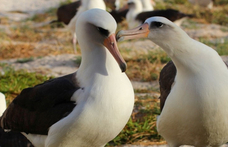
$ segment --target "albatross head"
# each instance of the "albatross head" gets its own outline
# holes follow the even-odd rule
[[[189,38],[187,34],[180,28],[175,24],[169,20],[163,17],[153,17],[149,18],[141,25],[133,29],[127,30],[121,30],[121,31],[117,33],[117,40],[120,41],[131,39],[142,38],[148,38],[155,43],[161,47],[169,53],[169,52],[173,52],[173,48],[174,49],[180,44],[184,41],[187,41],[188,37]]]
[[[107,12],[105,10],[97,9],[90,9],[80,15],[77,22],[76,23],[76,33],[78,37],[78,42],[82,49],[82,54],[85,50],[86,55],[89,52],[94,52],[91,50],[98,49],[108,49],[119,65],[123,73],[126,69],[126,64],[120,53],[118,49],[116,40],[115,33],[117,26],[116,22],[112,16]]]

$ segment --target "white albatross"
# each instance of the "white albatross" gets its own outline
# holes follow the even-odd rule
[[[76,147],[102,147],[108,142],[115,138],[124,127],[130,117],[133,109],[134,99],[134,92],[130,81],[124,72],[126,69],[126,64],[119,52],[115,38],[115,33],[117,25],[113,17],[106,11],[99,9],[91,9],[81,14],[78,19],[76,31],[82,54],[82,60],[79,69],[74,73],[47,81],[34,87],[24,89],[19,96],[15,98],[6,110],[0,120],[2,128],[21,132],[37,147],[55,147],[59,146]]]
[[[128,24],[128,28],[130,29],[135,27],[141,24],[141,22],[135,19],[139,13],[143,12],[143,8],[141,0],[128,0],[128,5],[129,9],[126,15],[126,19]]]
[[[161,47],[169,55],[176,67],[177,71],[175,79],[170,92],[166,100],[161,113],[157,120],[157,128],[158,132],[167,142],[169,146],[174,147],[182,145],[190,145],[202,147],[207,146],[219,146],[226,143],[228,140],[228,83],[228,71],[227,67],[221,58],[215,50],[189,37],[183,30],[173,23],[165,18],[161,17],[153,17],[146,20],[144,24],[134,29],[122,31],[120,31],[117,35],[118,40],[132,39],[146,37]]]

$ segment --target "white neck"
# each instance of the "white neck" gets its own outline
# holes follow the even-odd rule
[[[141,12],[143,11],[142,3],[138,0],[136,1],[135,2],[135,3],[133,7],[130,7],[128,14],[129,13],[130,13],[135,16]]]
[[[153,11],[154,9],[150,1],[151,0],[141,0],[143,8],[143,11]]]
[[[78,82],[83,85],[81,86],[84,86],[88,84],[95,83],[93,82],[98,75],[105,76],[109,75],[111,77],[110,75],[118,73],[120,74],[122,73],[120,68],[118,64],[107,48],[100,44],[93,43],[93,41],[90,41],[85,38],[82,41],[81,38],[78,38],[78,41],[80,45],[80,48],[84,48],[81,50],[82,58],[81,64],[77,72],[77,79],[81,80]]]
[[[120,0],[116,0],[115,2],[116,10],[119,10],[120,8]]]
[[[130,29],[138,26],[142,23],[136,20],[135,19],[137,15],[143,11],[142,4],[140,0],[136,1],[135,0],[135,5],[130,7],[130,8],[126,16],[126,19],[128,23],[128,28]]]
[[[217,72],[221,72],[221,70],[227,70],[227,68],[221,58],[215,50],[193,39],[188,36],[184,36],[182,37],[186,39],[177,39],[180,37],[175,37],[177,38],[176,40],[168,41],[164,44],[160,44],[161,47],[165,50],[176,66],[178,72],[184,72],[184,74],[188,73],[201,74],[206,74],[201,72],[202,70],[203,69],[209,73],[207,74],[211,74],[213,73],[209,71]],[[206,65],[211,65],[209,66],[204,66]]]

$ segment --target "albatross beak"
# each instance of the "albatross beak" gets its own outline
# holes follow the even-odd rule
[[[125,72],[126,70],[126,65],[127,67],[126,63],[122,57],[118,49],[116,40],[115,35],[116,34],[111,34],[109,37],[104,40],[104,46],[108,49],[115,59],[119,65],[121,69],[122,72]]]
[[[127,30],[122,30],[118,32],[116,36],[117,36],[116,39],[117,37],[117,41],[121,41],[126,40],[140,38],[146,38],[148,35],[150,31],[149,28],[149,24],[147,23],[145,23],[141,25],[140,26],[133,29]]]

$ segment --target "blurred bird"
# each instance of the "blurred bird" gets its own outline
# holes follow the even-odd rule
[[[78,11],[73,18],[72,18],[67,26],[70,31],[71,31],[73,38],[73,45],[74,51],[76,54],[77,50],[76,47],[77,37],[75,31],[77,18],[79,17],[81,13],[87,10],[95,8],[100,8],[98,9],[106,10],[106,8],[105,4],[103,0],[81,0],[81,5],[78,10]]]
[[[126,18],[128,24],[128,28],[133,28],[141,24],[141,22],[135,19],[139,13],[140,14],[142,11],[143,13],[143,9],[142,5],[141,0],[128,0],[128,4],[129,10],[127,13]]]
[[[159,10],[149,11],[143,12],[142,3],[139,1],[141,0],[128,0],[129,10],[127,14],[127,20],[129,28],[133,28],[143,23],[147,18],[155,16],[160,16],[165,17],[170,20],[174,22],[178,25],[180,26],[183,21],[186,17],[193,17],[193,15],[189,14],[185,14],[177,10],[169,9],[163,10]]]
[[[108,8],[112,11],[113,10],[118,10],[120,6],[120,1],[118,0],[104,0],[105,3],[107,8]]]
[[[83,0],[80,0],[67,4],[60,6],[57,10],[56,17],[57,15],[57,20],[54,20],[50,23],[60,22],[62,22],[66,25],[68,25],[70,21],[76,14],[78,10],[81,5]],[[107,7],[108,7],[112,10],[113,10],[117,9],[118,11],[119,4],[119,0],[104,0],[105,3]]]
[[[144,13],[146,11],[153,11],[154,9],[152,5],[151,0],[141,0],[142,5]]]
[[[113,10],[117,8],[119,4],[119,0],[80,0],[64,5],[60,6],[57,10],[56,16],[57,14],[57,20],[53,20],[51,23],[59,22],[63,22],[68,28],[71,32],[73,37],[73,44],[74,52],[76,53],[77,51],[76,46],[77,38],[75,34],[75,23],[79,14],[80,13],[86,10],[94,8],[99,8],[105,10],[106,8],[105,3],[107,6],[108,7],[112,9],[110,10]]]
[[[57,10],[56,17],[57,15],[57,20],[53,20],[51,23],[59,22],[63,22],[66,25],[68,25],[71,20],[76,14],[78,10],[81,5],[82,1],[81,3],[81,0],[80,0],[64,5],[60,6]]]
[[[112,10],[110,13],[116,21],[118,23],[119,23],[126,19],[127,12],[129,11],[128,6],[129,5],[124,5],[123,7],[117,10]]]
[[[191,14],[186,14],[181,12],[177,10],[171,9],[167,9],[165,10],[158,10],[143,12],[137,15],[135,19],[140,22],[141,25],[146,19],[150,17],[159,16],[164,17],[175,23],[176,25],[180,26],[183,21],[187,18],[191,18],[195,16]]]

